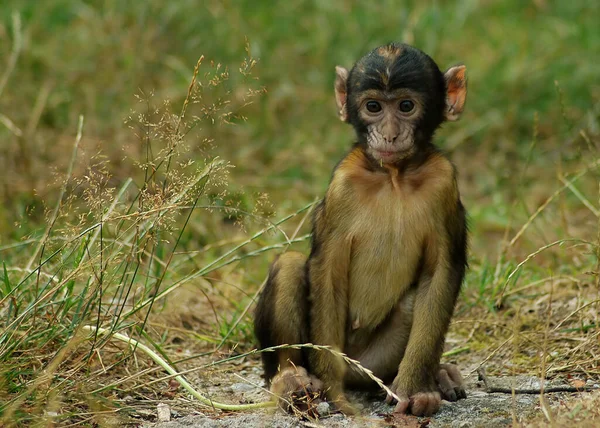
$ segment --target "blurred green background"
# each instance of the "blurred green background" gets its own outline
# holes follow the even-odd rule
[[[349,66],[371,48],[389,41],[403,41],[416,45],[434,58],[443,69],[460,62],[467,65],[469,80],[468,108],[461,123],[446,126],[439,134],[438,142],[446,149],[463,153],[454,159],[463,172],[464,182],[477,181],[476,188],[466,195],[470,209],[476,213],[499,185],[512,184],[534,134],[534,113],[539,113],[538,138],[533,165],[551,170],[558,157],[579,157],[582,144],[573,128],[588,127],[597,132],[599,85],[600,34],[598,27],[600,4],[596,1],[503,1],[481,0],[416,2],[300,1],[146,1],[142,2],[102,1],[38,1],[4,0],[0,9],[0,58],[6,64],[11,47],[11,12],[20,11],[24,31],[23,49],[14,73],[0,99],[0,111],[24,133],[20,138],[0,124],[2,170],[7,172],[0,195],[4,203],[0,211],[5,229],[40,195],[44,196],[49,164],[61,168],[66,161],[60,141],[74,134],[78,114],[86,115],[85,137],[100,140],[103,152],[118,161],[125,141],[133,136],[122,123],[135,103],[134,93],[154,91],[157,99],[183,100],[194,64],[200,55],[235,69],[243,57],[246,37],[259,63],[256,74],[268,93],[244,112],[249,122],[214,136],[218,150],[236,165],[234,182],[270,192],[279,212],[299,207],[297,199],[310,200],[325,189],[330,170],[352,141],[352,131],[336,119],[332,90],[335,64]],[[128,176],[126,169],[117,175]]]

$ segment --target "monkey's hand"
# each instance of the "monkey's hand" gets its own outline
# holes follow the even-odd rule
[[[423,387],[415,387],[406,381],[405,377],[398,374],[394,380],[391,389],[395,392],[399,399],[394,410],[395,413],[410,413],[416,416],[430,416],[438,411],[441,403],[441,398],[440,393],[432,381],[430,385]],[[394,398],[389,395],[385,401],[389,404],[395,402]]]
[[[313,416],[316,411],[316,406],[322,401],[323,393],[323,384],[319,379],[314,376],[309,374],[302,366],[284,368],[274,377],[271,384],[271,391],[277,398],[279,407],[288,412],[294,413],[294,411],[307,412]]]
[[[458,368],[455,364],[440,364],[440,368],[436,377],[437,383],[443,399],[450,401],[456,401],[467,397],[462,376]]]
[[[344,414],[348,416],[357,414],[358,412],[356,408],[348,401],[344,393],[341,385],[337,385],[335,386],[331,386],[327,391],[326,395],[330,402],[333,403],[337,410]]]

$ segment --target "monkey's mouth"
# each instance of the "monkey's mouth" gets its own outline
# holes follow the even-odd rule
[[[378,159],[380,159],[385,162],[388,161],[392,161],[397,159],[399,154],[399,150],[392,151],[390,150],[386,151],[372,149],[375,155]]]

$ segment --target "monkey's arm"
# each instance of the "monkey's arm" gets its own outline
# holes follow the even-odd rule
[[[315,344],[331,346],[334,350],[343,351],[346,331],[348,306],[348,277],[351,252],[351,241],[343,226],[343,220],[339,218],[331,218],[332,213],[328,212],[324,201],[315,214],[313,237],[313,247],[308,264],[308,272],[310,287],[310,339]],[[343,394],[343,382],[346,365],[343,359],[325,351],[310,350],[309,359],[311,372],[324,382],[329,399],[336,402],[337,407],[345,413],[353,413]],[[336,206],[336,212],[344,212]]]
[[[434,233],[429,237],[425,250],[425,265],[418,286],[415,300],[413,324],[405,354],[400,364],[397,376],[392,387],[403,400],[398,403],[397,411],[406,412],[411,405],[413,414],[430,414],[435,412],[439,406],[439,396],[437,392],[435,377],[443,350],[445,336],[449,326],[466,268],[466,230],[465,213],[455,188],[449,195],[457,195],[445,201],[444,215],[440,217]],[[411,396],[421,393],[411,401]]]

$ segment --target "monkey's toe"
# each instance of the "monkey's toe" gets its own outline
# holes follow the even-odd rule
[[[444,369],[440,369],[437,378],[438,386],[443,398],[449,401],[453,402],[458,400],[458,396],[457,391],[458,385],[455,384]]]
[[[449,401],[456,401],[460,399],[466,398],[466,393],[463,379],[456,365],[452,364],[441,364],[436,378],[438,386],[443,398]]]
[[[338,410],[342,413],[347,416],[351,416],[356,414],[358,413],[358,409],[351,404],[346,398],[339,398],[333,402],[337,410]]]

